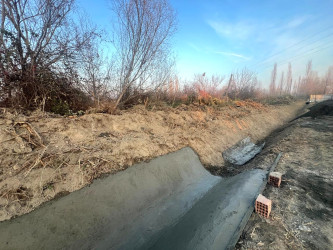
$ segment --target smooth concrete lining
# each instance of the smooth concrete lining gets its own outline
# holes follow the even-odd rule
[[[117,174],[96,181],[91,185],[58,200],[51,202],[29,214],[7,221],[0,223],[0,249],[145,249],[149,248],[158,249],[223,249],[232,247],[236,242],[242,225],[253,208],[254,201],[265,178],[265,172],[260,170],[252,170],[227,179],[223,179],[212,175],[202,166],[197,155],[189,147],[158,158],[146,163],[141,163]]]
[[[233,248],[238,238],[234,239],[234,234],[239,235],[238,232],[242,229],[238,226],[243,223],[243,217],[253,210],[253,205],[262,184],[266,177],[266,171],[256,169],[243,173],[220,182],[185,214],[178,223],[166,229],[140,249],[171,249],[175,250],[196,249],[228,249]]]
[[[176,222],[182,216],[205,194],[222,179],[212,175],[202,167],[198,157],[191,148],[185,148],[176,152],[160,157],[149,162],[139,164],[117,174],[95,181],[92,185],[60,199],[49,203],[31,213],[12,220],[0,223],[0,249],[125,249],[129,246],[139,246],[143,244],[154,234],[160,230]]]

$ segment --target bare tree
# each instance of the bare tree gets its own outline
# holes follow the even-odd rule
[[[292,79],[292,67],[290,62],[288,65],[288,69],[286,83],[286,88],[285,92],[288,94],[291,94],[293,80]]]
[[[294,92],[296,96],[300,94],[301,94],[301,88],[302,82],[302,78],[303,77],[299,76],[297,84],[295,84],[296,88],[295,86],[295,92]]]
[[[298,90],[299,86],[298,87],[300,80],[300,76],[297,82],[297,80],[294,80],[292,86],[292,90],[291,94],[295,96],[299,95],[298,94]]]
[[[204,97],[202,98],[213,97],[221,97],[220,94],[219,88],[222,84],[225,78],[224,76],[217,75],[213,75],[209,78],[206,73],[202,73],[204,74],[199,74],[195,75],[193,84],[199,96]]]
[[[232,82],[229,91],[229,97],[234,98],[246,99],[250,98],[254,98],[256,94],[256,88],[258,84],[257,76],[256,73],[251,71],[246,68],[244,68],[244,69],[236,71],[233,75]]]
[[[325,77],[320,77],[318,73],[312,69],[312,62],[311,60],[307,63],[306,68],[306,72],[305,76],[301,79],[298,90],[298,93],[302,95],[323,94],[327,92],[328,90],[329,77],[329,73],[324,76]]]
[[[333,66],[330,66],[327,71],[327,72],[325,76],[325,81],[324,94],[333,94]]]
[[[202,73],[204,74],[196,74],[194,77],[194,81],[193,85],[194,85],[198,92],[205,93],[205,95],[207,95],[217,97],[218,93],[218,89],[222,84],[224,80],[224,77],[222,76],[217,75],[213,75],[210,77],[208,77],[206,73]]]
[[[231,85],[232,85],[234,81],[233,78],[233,74],[230,75],[230,76],[226,90],[224,94],[224,96],[227,96],[228,98],[229,91],[231,87]]]
[[[175,31],[176,21],[175,13],[167,0],[115,0],[113,3],[113,8],[117,16],[118,20],[115,30],[115,45],[118,56],[118,72],[119,78],[118,80],[119,92],[116,103],[115,108],[122,102],[127,100],[133,91],[148,89],[167,82],[166,79],[170,73],[170,51],[169,42],[172,35]],[[157,82],[153,82],[157,78],[162,78]]]
[[[309,60],[306,66],[306,72],[302,88],[303,88],[303,92],[307,94],[312,94],[314,86],[313,78],[312,61],[313,60]]]
[[[312,62],[311,60],[307,62],[306,69],[306,73],[301,86],[301,91],[302,93],[307,95],[316,94],[323,94],[323,93],[325,90],[325,82],[319,76],[317,72],[312,69]]]
[[[91,96],[95,107],[100,107],[100,101],[102,101],[110,96],[110,90],[108,84],[111,78],[111,74],[113,67],[112,61],[105,57],[103,51],[101,47],[102,39],[97,39],[90,44],[90,45],[85,47],[82,51],[82,57],[80,66],[81,68],[81,77],[83,89]]]
[[[74,0],[49,0],[45,1],[41,0],[1,0],[1,30],[0,34],[1,56],[1,63],[0,67],[2,79],[7,91],[7,97],[11,97],[13,91],[17,92],[21,92],[28,106],[29,104],[39,96],[47,93],[36,93],[48,91],[46,86],[42,86],[42,82],[49,84],[54,80],[51,72],[56,69],[59,72],[68,70],[71,65],[74,65],[80,50],[89,40],[94,34],[94,32],[84,30],[84,25],[77,25],[71,15],[74,4]]]
[[[306,66],[306,76],[307,78],[311,77],[312,71],[312,60],[309,60]]]
[[[284,72],[283,71],[281,72],[280,83],[278,89],[279,95],[282,95],[284,86]]]
[[[275,62],[274,67],[271,74],[270,92],[271,95],[274,95],[276,91],[276,86],[277,70],[277,62],[276,64]]]

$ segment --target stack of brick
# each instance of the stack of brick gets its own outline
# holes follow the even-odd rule
[[[272,201],[268,199],[264,196],[260,194],[259,195],[256,200],[255,205],[255,211],[260,215],[266,218],[268,218],[270,214],[271,211]]]
[[[272,172],[269,174],[268,183],[274,186],[275,187],[280,187],[281,182],[282,178],[282,174],[278,172]]]

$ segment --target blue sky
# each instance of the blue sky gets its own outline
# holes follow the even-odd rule
[[[234,71],[246,67],[258,73],[259,78],[265,87],[269,84],[271,71],[276,61],[279,71],[287,71],[288,61],[292,64],[294,79],[305,72],[305,66],[308,60],[312,60],[314,69],[323,75],[329,65],[333,65],[333,0],[288,0],[265,1],[201,0],[169,0],[178,15],[178,31],[173,40],[173,46],[177,61],[176,72],[183,79],[191,79],[195,73],[228,75]],[[90,17],[93,23],[100,25],[105,29],[111,31],[112,16],[106,0],[79,0],[78,5],[83,8]]]

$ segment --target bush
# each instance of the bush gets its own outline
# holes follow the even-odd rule
[[[63,115],[71,115],[72,113],[68,104],[66,101],[63,101],[58,99],[54,99],[51,101],[50,110],[50,111],[56,114]]]
[[[44,69],[28,75],[24,77],[11,75],[12,79],[10,86],[10,90],[7,95],[1,96],[0,101],[1,106],[17,108],[22,108],[26,110],[33,110],[41,107],[45,111],[53,112],[59,114],[66,115],[71,113],[70,110],[76,111],[83,110],[87,110],[92,104],[92,100],[87,94],[74,85],[77,79],[61,74],[54,73],[52,70],[46,70]]]
[[[295,101],[296,99],[296,98],[290,95],[285,95],[287,96],[273,96],[267,97],[261,100],[260,101],[265,104],[274,105],[286,105],[291,103]]]

